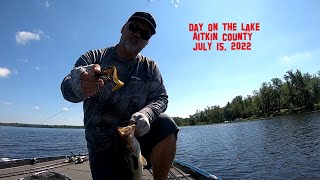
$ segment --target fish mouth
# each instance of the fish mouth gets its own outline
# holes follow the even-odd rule
[[[136,142],[137,140],[134,134],[135,132],[136,125],[134,123],[133,125],[129,125],[124,127],[119,127],[119,125],[116,129],[119,141],[124,149],[123,150],[127,153],[125,154],[129,154],[129,155],[133,153],[137,147],[135,146],[137,146]]]
[[[134,123],[133,125],[129,125],[124,127],[120,127],[118,126],[116,130],[120,140],[124,142],[124,143],[129,145],[130,147],[132,143],[132,139],[135,138],[134,135],[136,126]]]
[[[123,127],[118,126],[117,129],[118,133],[122,134],[123,135],[125,134],[128,135],[126,134],[131,135],[129,134],[134,133],[136,126],[137,125],[134,124],[130,125]]]

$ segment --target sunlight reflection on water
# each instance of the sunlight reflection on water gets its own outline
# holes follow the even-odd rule
[[[320,179],[320,157],[316,155],[320,153],[320,113],[313,114],[290,116],[256,121],[218,124],[192,127],[182,127],[179,133],[178,148],[176,159],[198,167],[218,176],[227,179],[240,179],[244,178],[257,179],[265,178],[278,179],[296,178],[311,179]]]

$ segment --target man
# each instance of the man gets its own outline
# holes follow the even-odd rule
[[[179,129],[172,119],[167,115],[162,113],[167,109],[168,97],[160,72],[155,62],[148,58],[138,53],[149,43],[149,39],[156,33],[156,23],[152,15],[146,12],[135,12],[123,26],[121,30],[121,37],[119,43],[115,46],[97,50],[92,50],[81,56],[76,63],[70,74],[65,77],[61,85],[62,93],[65,99],[72,102],[84,102],[83,106],[84,112],[84,123],[91,170],[93,179],[119,179],[120,170],[116,168],[117,160],[114,155],[116,151],[115,141],[116,137],[115,130],[117,126],[124,126],[134,123],[136,124],[136,133],[142,150],[142,154],[153,167],[154,179],[166,179],[174,158],[176,150],[176,142],[177,134]],[[124,82],[124,86],[114,91],[111,89],[115,86],[114,82],[99,77],[101,70],[110,67],[116,67],[116,72],[120,81]]]

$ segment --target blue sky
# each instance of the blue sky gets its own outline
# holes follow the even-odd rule
[[[95,0],[89,1],[79,0],[32,0],[26,1],[4,0],[0,8],[0,90],[0,122],[83,125],[82,103],[74,104],[64,100],[60,91],[60,84],[65,75],[67,75],[80,55],[91,49],[96,49],[114,45],[119,41],[121,28],[131,14],[137,11],[147,11],[154,15],[157,22],[157,34],[151,38],[149,45],[141,52],[156,61],[162,73],[169,96],[169,104],[166,112],[172,116],[186,117],[209,106],[218,105],[223,106],[234,97],[238,95],[246,96],[259,89],[262,82],[269,82],[271,78],[277,77],[282,78],[287,70],[296,69],[313,74],[320,70],[320,44],[319,40],[320,24],[320,4],[317,0],[277,1],[273,0],[249,1],[230,1],[203,0],[195,1],[173,0],[123,0],[113,1]],[[192,40],[193,32],[189,31],[189,23],[203,23],[205,27],[209,23],[223,23],[230,22],[237,23],[240,30],[240,23],[260,23],[260,31],[252,33],[252,51],[232,51],[228,49],[230,42],[226,42],[227,51],[193,51],[196,41]],[[228,33],[221,30],[219,25],[219,34]],[[214,44],[221,41],[213,41]]]

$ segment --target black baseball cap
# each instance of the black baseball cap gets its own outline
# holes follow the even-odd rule
[[[149,26],[151,30],[152,35],[154,35],[156,32],[156,23],[153,17],[150,13],[144,12],[135,12],[128,20],[128,21],[136,19],[144,20]]]

